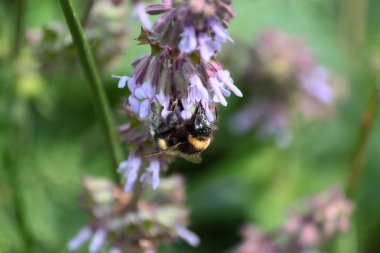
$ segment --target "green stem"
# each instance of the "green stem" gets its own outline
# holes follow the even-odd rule
[[[15,31],[13,40],[12,57],[13,58],[17,58],[18,54],[19,55],[22,44],[23,37],[24,33],[24,27],[25,7],[25,1],[23,0],[15,0],[14,4],[15,18]]]
[[[112,160],[112,165],[115,169],[122,160],[122,152],[119,144],[116,139],[116,130],[110,111],[109,105],[98,73],[92,53],[81,26],[76,13],[75,12],[71,0],[59,0],[67,23],[77,50],[80,62],[83,70],[88,80],[95,109],[98,113],[99,119],[102,125],[107,144],[111,154]]]
[[[353,197],[356,191],[359,177],[362,169],[363,160],[365,156],[367,143],[372,129],[375,121],[376,110],[378,105],[379,99],[379,87],[374,87],[370,100],[363,114],[360,127],[360,131],[358,140],[352,157],[351,164],[349,170],[349,176],[348,178],[346,192],[348,197]]]

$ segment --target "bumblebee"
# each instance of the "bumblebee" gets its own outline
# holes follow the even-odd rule
[[[189,161],[196,163],[200,163],[202,160],[201,153],[206,149],[207,149],[211,141],[213,131],[215,130],[215,122],[211,122],[206,118],[205,109],[200,103],[196,108],[191,118],[187,120],[183,120],[180,115],[180,106],[175,102],[166,118],[163,118],[158,112],[153,112],[150,117],[150,129],[152,137],[159,147],[160,151],[155,153],[156,154],[164,153],[175,156],[178,155]]]

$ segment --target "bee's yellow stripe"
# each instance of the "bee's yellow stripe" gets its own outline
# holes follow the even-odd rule
[[[196,149],[200,151],[202,151],[206,149],[209,146],[210,142],[211,139],[209,138],[202,140],[198,138],[194,137],[190,135],[189,134],[188,139],[189,143]]]
[[[165,140],[160,138],[159,140],[158,138],[158,145],[160,148],[160,149],[164,150],[168,148],[167,144]]]

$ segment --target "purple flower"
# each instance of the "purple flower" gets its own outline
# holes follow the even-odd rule
[[[214,102],[218,102],[224,106],[227,106],[227,102],[224,96],[223,95],[222,90],[224,90],[223,87],[223,83],[219,82],[216,77],[212,77],[210,78],[209,79],[209,83],[213,90],[215,94],[214,98]]]
[[[334,91],[329,83],[329,79],[330,77],[328,71],[323,67],[319,66],[314,68],[311,72],[300,77],[302,86],[304,90],[319,101],[324,104],[330,104],[334,101],[335,97]]]
[[[150,165],[142,175],[140,179],[140,181],[152,185],[153,190],[155,190],[158,188],[160,181],[159,173],[160,171],[160,162],[157,160],[152,160],[150,163]]]
[[[215,52],[219,51],[221,47],[220,43],[217,42],[211,39],[207,34],[203,33],[201,33],[198,38],[199,44],[199,51],[201,56],[204,61],[209,62],[212,57],[215,53]]]
[[[196,50],[197,44],[197,40],[195,28],[192,26],[187,26],[189,27],[185,27],[183,33],[179,36],[181,36],[181,39],[179,43],[178,47],[182,54],[183,53],[188,54]]]
[[[152,27],[149,17],[145,11],[143,2],[138,1],[140,2],[135,3],[133,7],[132,16],[135,19],[141,22],[142,26],[147,29],[150,30]]]
[[[134,112],[138,115],[140,119],[145,119],[150,115],[151,107],[151,103],[155,96],[155,88],[149,81],[145,81],[142,85],[135,89],[133,94],[130,96],[129,101]],[[137,104],[139,100],[142,101],[139,105]]]
[[[96,230],[91,241],[89,245],[89,252],[91,253],[95,253],[99,251],[99,250],[103,245],[105,241],[106,235],[107,237],[107,232],[103,229],[99,229],[97,230]]]
[[[91,229],[88,227],[84,227],[86,228],[81,229],[77,235],[68,243],[68,247],[67,245],[69,251],[74,251],[76,250],[85,242],[91,237],[92,233]]]
[[[169,113],[169,111],[170,97],[164,94],[165,93],[161,90],[159,94],[156,95],[156,98],[159,103],[163,108],[161,114],[162,117],[165,118],[166,118]]]
[[[110,249],[110,253],[122,253],[122,250],[121,249],[117,247],[114,247]]]
[[[126,192],[127,192],[131,191],[136,180],[138,175],[138,172],[141,166],[142,162],[141,158],[130,156],[127,160],[120,163],[118,168],[117,171],[118,173],[122,173],[124,178],[128,179],[127,180],[124,190]]]
[[[121,76],[112,74],[112,76],[111,74],[112,78],[119,78],[118,87],[119,88],[124,88],[124,86],[125,88],[127,81],[128,83],[131,78],[127,76]]]
[[[128,100],[129,104],[131,107],[133,112],[137,115],[139,114],[140,108],[140,103],[137,98],[133,95],[129,96]]]
[[[192,114],[190,110],[192,105],[192,103],[191,103],[186,99],[181,99],[181,102],[184,109],[185,110],[181,111],[181,117],[186,120],[191,118],[192,116]]]
[[[225,43],[228,39],[230,42],[234,42],[232,38],[228,35],[227,31],[223,27],[215,18],[211,18],[213,19],[209,19],[209,24],[211,28],[215,34],[215,40],[221,43]]]
[[[242,92],[234,85],[233,80],[230,76],[230,72],[227,70],[218,70],[217,72],[217,76],[218,80],[224,84],[227,88],[233,92],[236,96],[241,97],[243,96]]]
[[[200,240],[198,236],[194,233],[183,226],[179,225],[176,226],[176,231],[179,237],[181,238],[185,241],[190,245],[194,247],[196,247],[200,244]]]
[[[209,94],[207,90],[204,86],[201,80],[198,76],[194,74],[189,78],[190,84],[189,90],[188,99],[192,104],[195,104],[201,101],[205,100],[205,101],[209,100]]]

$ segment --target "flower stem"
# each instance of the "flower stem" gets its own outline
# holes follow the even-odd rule
[[[130,211],[136,211],[138,207],[138,202],[143,192],[143,187],[141,182],[139,181],[141,180],[136,180],[133,187],[131,201],[130,199],[129,206],[130,207],[128,207]],[[138,177],[136,178],[140,179],[144,171],[145,170],[140,169],[138,173]]]
[[[23,37],[24,33],[24,28],[25,8],[25,0],[16,0],[14,1],[15,21],[15,31],[13,40],[12,57],[13,58],[17,58],[18,54],[19,55],[22,44]]]
[[[374,87],[371,97],[365,110],[362,117],[359,136],[352,158],[351,163],[349,170],[349,174],[346,191],[347,196],[351,197],[355,194],[357,187],[358,181],[362,167],[364,157],[368,140],[375,121],[376,110],[378,105],[379,99],[379,87]]]
[[[64,15],[72,36],[79,58],[82,68],[88,80],[95,109],[96,110],[103,129],[107,144],[111,154],[113,170],[117,167],[122,158],[122,152],[119,144],[116,139],[116,130],[110,111],[109,105],[95,64],[94,58],[90,49],[88,42],[86,41],[84,33],[73,7],[71,0],[60,0],[60,2]]]

